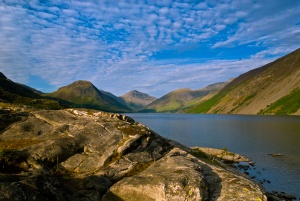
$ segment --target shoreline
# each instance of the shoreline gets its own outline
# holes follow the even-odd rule
[[[256,177],[254,173],[253,168],[255,168],[255,162],[251,161],[248,157],[237,154],[229,151],[225,148],[221,149],[217,149],[208,147],[204,147],[194,146],[196,147],[191,147],[192,150],[197,150],[202,152],[211,160],[224,167],[229,171],[231,171],[237,174],[242,173],[241,175],[250,179],[260,184],[265,189],[264,183],[270,183],[270,181],[265,179],[264,179],[257,181],[255,179]],[[269,201],[290,201],[300,199],[288,193],[281,191],[274,191],[272,190],[271,192],[267,191],[266,192],[267,197]],[[268,154],[269,156],[276,157],[281,157],[285,155],[281,154],[275,153],[277,154]]]

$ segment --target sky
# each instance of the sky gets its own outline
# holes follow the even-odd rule
[[[87,80],[91,82],[98,88],[120,96],[132,90],[137,90],[159,98],[169,92],[181,88],[198,89],[217,82],[226,81],[250,70],[259,67],[295,50],[300,48],[300,0],[207,0],[203,1],[189,0],[13,0],[0,0],[0,69],[9,79],[35,88],[43,92],[52,92],[77,80]]]

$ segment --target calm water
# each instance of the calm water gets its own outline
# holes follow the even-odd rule
[[[300,198],[300,116],[259,116],[237,115],[206,115],[184,114],[126,114],[137,121],[146,125],[159,134],[167,138],[172,139],[190,147],[197,146],[220,148],[226,147],[229,151],[235,152],[249,157],[254,162],[256,162],[255,167],[251,172],[252,176],[256,176],[257,181],[265,179],[270,181],[270,183],[264,181],[264,185],[267,191],[283,191]],[[279,153],[285,155],[281,157],[274,157],[267,155],[271,153]]]

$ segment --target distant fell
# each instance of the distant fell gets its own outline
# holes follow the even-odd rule
[[[299,107],[300,109],[300,95],[299,91],[300,87],[300,49],[297,50],[270,63],[261,67],[249,71],[241,75],[235,79],[214,96],[207,100],[187,110],[187,112],[198,113],[238,114],[300,114]]]
[[[144,93],[140,92],[136,90],[133,90],[129,92],[120,97],[126,104],[127,106],[128,107],[133,110],[136,111],[143,109],[148,105],[157,99],[157,98],[154,97]]]
[[[83,80],[78,80],[80,81],[76,81],[69,85],[60,88],[56,91],[52,93],[46,94],[46,96],[57,98],[70,102],[75,103],[77,107],[89,108],[93,109],[97,109],[105,111],[120,112],[124,112],[129,111],[131,110],[107,94],[108,92],[105,93],[96,88],[91,82]]]
[[[149,105],[145,108],[149,111],[158,112],[176,112],[181,111],[183,108],[190,107],[195,104],[190,102],[197,99],[203,98],[211,93],[212,93],[219,90],[225,86],[227,84],[224,82],[219,82],[221,83],[216,83],[200,89],[196,90],[192,90],[187,88],[179,89],[178,89],[167,94],[156,100]]]

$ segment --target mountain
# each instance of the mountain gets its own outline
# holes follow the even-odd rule
[[[235,79],[214,96],[207,100],[187,110],[186,112],[195,113],[208,113],[231,114],[281,114],[279,115],[288,114],[300,114],[300,49],[297,50],[264,66],[255,69],[241,75]]]
[[[198,90],[193,90],[186,88],[176,90],[171,92],[156,100],[146,107],[148,111],[159,112],[176,112],[182,109],[183,108],[188,108],[194,105],[198,102],[194,103],[191,101],[198,99],[198,101],[200,101],[200,99],[205,97],[214,92],[219,90],[224,87],[226,83],[224,82],[219,82],[221,83],[216,83],[200,89]]]
[[[0,79],[7,79],[7,78],[1,71],[0,74]]]
[[[39,95],[42,95],[43,93],[43,92],[36,89],[23,84],[18,83],[21,85],[31,91]]]
[[[0,102],[1,106],[5,106],[11,104],[24,105],[36,108],[45,109],[60,109],[64,107],[61,104],[56,101],[41,97],[40,95],[34,92],[33,93],[34,89],[22,84],[16,83],[6,77],[4,74],[0,72]]]
[[[113,98],[105,92],[101,91],[95,87],[92,83],[87,81],[79,80],[67,86],[62,87],[53,93],[45,94],[45,96],[55,98],[57,98],[77,104],[76,105],[76,107],[82,107],[86,108],[97,109],[105,111],[120,112],[126,112],[131,110]]]
[[[100,89],[101,92],[114,99],[123,105],[127,107],[128,107],[125,101],[120,97],[116,96],[113,94],[112,93],[101,90]]]
[[[136,90],[133,90],[120,97],[121,100],[126,103],[127,107],[128,107],[135,111],[143,109],[148,105],[157,99],[157,98],[151,96],[147,94],[140,92]]]

